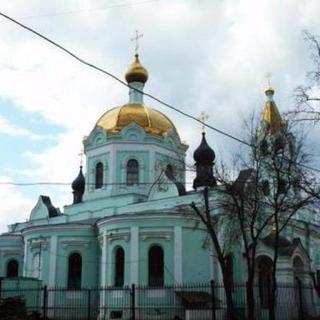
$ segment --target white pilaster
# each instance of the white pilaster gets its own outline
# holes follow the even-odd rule
[[[107,249],[108,244],[107,239],[107,233],[108,232],[104,231],[102,237],[102,245],[101,254],[102,252],[101,261],[101,274],[100,285],[102,288],[107,286],[107,255],[108,247]],[[105,319],[106,296],[106,292],[107,291],[104,290],[100,291],[100,314],[99,319]]]
[[[182,227],[180,226],[175,226],[174,229],[174,276],[175,280],[178,284],[182,284],[183,279],[182,278]]]
[[[58,239],[57,235],[52,235],[50,241],[49,263],[49,273],[48,286],[51,287],[55,287],[56,285],[56,272],[57,262],[56,260],[58,252],[57,253],[58,247]]]
[[[116,188],[116,185],[112,185],[114,183],[119,182],[121,181],[116,181],[116,176],[117,170],[119,170],[121,169],[116,167],[119,165],[121,165],[122,164],[117,164],[117,158],[116,160],[117,154],[116,156],[117,151],[115,147],[112,145],[110,148],[110,165],[111,171],[110,169],[109,178],[110,176],[108,183],[110,183],[112,186],[112,188]]]
[[[156,172],[155,164],[156,166],[155,159],[155,152],[152,148],[149,153],[149,181],[145,181],[147,182],[151,182],[155,181],[158,177],[155,176]]]
[[[210,280],[213,280],[215,275],[215,259],[212,254],[210,250],[209,256],[210,272]]]
[[[107,285],[107,275],[106,277],[107,271],[107,235],[105,230],[103,233],[102,246],[101,253],[102,251],[101,262],[101,273],[100,286],[103,287]]]
[[[48,287],[56,287],[56,274],[58,247],[58,239],[57,235],[52,235],[50,241],[49,262],[49,272]],[[54,309],[53,307],[55,303],[53,294],[48,295],[48,315],[50,318],[54,318]]]
[[[24,249],[23,266],[23,275],[24,277],[28,277],[29,276],[28,272],[27,257],[28,249],[28,245],[27,247],[28,242],[25,238],[24,240]]]
[[[139,261],[138,263],[139,257],[139,227],[131,227],[131,254],[130,258],[131,262],[131,272],[130,277],[131,283],[138,284],[139,278]]]

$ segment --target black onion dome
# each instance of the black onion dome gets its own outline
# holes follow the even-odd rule
[[[80,166],[80,171],[76,179],[73,181],[71,186],[72,186],[73,191],[77,191],[83,193],[85,189],[85,178],[82,171],[82,166]]]
[[[213,150],[208,144],[205,137],[205,132],[203,132],[202,135],[202,140],[199,146],[194,152],[193,156],[195,161],[198,162],[208,162],[212,163],[213,162],[215,158],[215,154]]]

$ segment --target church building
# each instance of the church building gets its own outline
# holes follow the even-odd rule
[[[155,287],[182,284],[222,282],[221,272],[205,226],[201,222],[190,205],[194,203],[203,208],[202,186],[209,186],[209,203],[213,203],[216,198],[216,189],[222,187],[212,177],[212,168],[216,155],[208,144],[204,133],[199,138],[199,147],[194,152],[197,174],[194,183],[195,190],[185,190],[187,146],[181,139],[173,122],[164,114],[144,104],[143,90],[148,78],[148,71],[144,68],[137,53],[125,76],[129,89],[129,99],[124,104],[107,110],[97,121],[91,132],[83,140],[84,152],[86,159],[84,168],[80,166],[79,174],[72,183],[73,203],[64,206],[63,210],[56,208],[47,195],[41,195],[31,212],[28,220],[10,225],[7,232],[0,235],[0,277],[20,277],[37,279],[49,288],[63,288],[72,290],[84,288],[117,287],[136,285]],[[292,284],[297,272],[311,285],[311,278],[307,275],[320,269],[320,229],[317,221],[302,218],[281,236],[277,276],[280,282]],[[281,117],[273,98],[274,92],[271,88],[266,91],[266,101],[261,119],[268,130],[281,131]],[[243,249],[240,242],[231,254],[230,268],[233,282],[244,283],[246,279],[246,268]],[[257,251],[258,264],[264,269],[272,262],[273,242],[271,233],[260,241]],[[241,171],[238,180],[249,179],[251,172]]]
[[[73,204],[65,206],[62,212],[52,204],[49,196],[41,196],[33,209],[27,222],[11,225],[8,232],[0,236],[0,249],[1,253],[0,268],[1,276],[16,275],[40,279],[50,287],[57,287],[75,288],[79,287],[120,286],[132,284],[158,285],[207,281],[213,277],[213,268],[211,256],[206,249],[202,248],[206,234],[205,227],[196,226],[198,218],[186,215],[190,203],[197,200],[198,196],[196,192],[185,192],[185,157],[188,146],[183,143],[173,123],[167,116],[143,103],[143,88],[148,79],[148,72],[142,65],[137,54],[125,75],[129,87],[129,100],[125,104],[106,111],[97,121],[93,129],[83,142],[86,159],[85,175],[81,166],[79,174],[72,184],[73,194]]]

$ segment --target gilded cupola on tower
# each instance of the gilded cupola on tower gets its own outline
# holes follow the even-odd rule
[[[130,65],[125,75],[125,80],[126,78],[127,83],[138,82],[140,82],[144,84],[148,79],[148,72],[146,68],[142,65],[139,59],[139,55],[137,54],[135,54],[135,58],[134,62]]]
[[[273,98],[275,90],[270,86],[265,89],[266,101],[263,110],[263,119],[267,133],[272,134],[278,133],[279,132],[285,127],[285,123],[281,116],[276,104]]]
[[[96,123],[96,127],[100,128],[110,133],[116,133],[121,131],[125,127],[131,123],[134,123],[143,128],[146,133],[163,137],[169,134],[174,133],[178,135],[176,128],[170,119],[165,115],[157,110],[144,105],[143,98],[143,92],[144,86],[149,76],[147,69],[141,63],[138,54],[135,54],[134,60],[124,75],[129,87],[129,102],[123,105],[116,107],[105,112]]]

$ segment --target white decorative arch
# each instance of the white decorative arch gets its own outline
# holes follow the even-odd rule
[[[121,134],[122,140],[127,141],[143,141],[145,137],[145,132],[143,128],[135,123],[131,123],[122,129]]]

